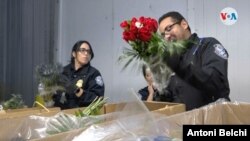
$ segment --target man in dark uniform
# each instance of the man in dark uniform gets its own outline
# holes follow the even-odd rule
[[[57,94],[54,96],[55,106],[59,106],[63,109],[73,108],[78,107],[85,107],[89,105],[96,97],[100,97],[104,96],[104,91],[105,89],[103,80],[100,71],[90,65],[90,61],[93,59],[94,55],[92,48],[89,42],[85,41],[80,41],[76,42],[72,49],[71,62],[71,63],[64,67],[64,69],[62,73],[61,80],[62,85],[65,87],[66,90],[65,97],[64,101],[61,93],[60,96]]]
[[[196,33],[191,34],[191,30],[188,23],[180,13],[173,11],[165,14],[160,17],[158,21],[159,23],[159,29],[164,39],[168,41],[184,40],[188,40],[194,43],[188,46],[186,52],[180,55],[176,54],[169,58],[165,58],[167,63],[174,73],[170,79],[170,82],[167,88],[170,94],[173,98],[173,102],[185,103],[186,107],[186,110],[189,110],[203,106],[215,101],[220,98],[225,98],[226,100],[230,100],[229,95],[230,91],[228,79],[228,53],[218,40],[214,38],[210,37],[203,38],[199,38]]]

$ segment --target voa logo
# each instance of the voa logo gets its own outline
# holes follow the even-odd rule
[[[236,23],[238,19],[238,15],[236,10],[230,7],[226,7],[228,8],[224,8],[220,13],[220,18],[222,22],[226,25],[232,25]]]

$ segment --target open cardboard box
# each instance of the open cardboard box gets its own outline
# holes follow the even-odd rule
[[[34,108],[29,108],[17,109],[5,110],[5,113],[1,114],[0,115],[0,120],[5,119],[7,119],[14,118],[27,116],[35,114],[45,113],[54,112],[58,112],[62,110],[58,107],[48,108],[47,107],[48,111],[42,108],[36,107],[32,107]]]
[[[250,124],[250,103],[238,102],[223,102],[221,103],[213,103],[200,108],[196,109],[186,112],[177,114],[167,117],[169,121],[170,121],[177,124],[177,125],[190,124]]]
[[[154,112],[160,113],[166,115],[172,115],[178,113],[184,112],[185,110],[185,105],[180,103],[161,102],[154,102],[156,101],[148,102],[144,101],[143,103],[149,111]],[[108,113],[115,112],[123,111],[126,106],[134,104],[133,102],[122,102],[120,103],[113,103],[105,104],[104,107],[104,113]]]
[[[81,110],[82,110],[86,107],[78,107],[80,108],[75,108],[62,110],[63,113],[69,114],[73,114],[74,115],[76,111]],[[104,114],[104,108],[103,106],[100,110],[100,114]]]
[[[171,127],[174,125],[173,127],[179,127],[174,129],[171,129],[169,125],[169,129],[165,128],[166,132],[169,130],[168,132],[172,132],[173,130],[173,134],[176,134],[175,137],[181,138],[182,134],[181,129],[182,131],[182,125],[187,124],[250,124],[250,103],[232,102],[222,102],[216,103],[217,102],[210,104],[200,108],[185,112],[182,112],[167,116],[163,116],[156,121],[159,123],[165,123],[163,122],[171,123]],[[73,135],[78,136],[80,133],[81,129],[76,129],[78,130],[74,130],[54,135],[42,139],[38,139],[35,141],[51,141],[58,140],[69,141],[65,138],[67,137],[73,140]],[[114,104],[106,104],[104,108],[105,108],[105,113],[110,113],[115,112],[118,110],[123,110],[121,109],[125,107],[126,103],[120,103],[116,104],[112,103]],[[148,109],[153,111],[149,113],[156,112],[156,114],[158,110],[163,108],[164,109],[166,105],[165,106],[161,105],[164,103],[157,103],[155,107],[151,102],[144,102],[144,103]],[[169,110],[165,110],[165,114],[170,114]],[[102,134],[97,132],[96,134]],[[158,124],[159,126],[163,124]],[[167,105],[170,107],[172,106]],[[132,110],[134,109],[129,109]]]
[[[13,114],[10,116],[6,116],[5,118],[1,118],[0,121],[0,139],[1,141],[3,140],[5,141],[10,140],[12,134],[9,133],[14,133],[23,123],[29,116],[33,115],[47,117],[57,114],[60,111],[56,110],[53,110],[55,111],[46,112],[45,111],[38,113],[40,112],[33,112],[35,111],[29,112],[18,112],[18,114]]]
[[[161,118],[155,119],[158,124],[158,129],[163,128],[165,132],[167,131],[172,134],[176,137],[181,138],[181,129],[183,124],[250,124],[250,103],[230,102],[221,102],[217,103],[215,102],[200,108],[167,116],[160,114]],[[61,133],[44,138],[38,139],[33,140],[36,141],[47,141],[60,140],[65,141],[72,140],[75,136],[79,136],[81,132],[86,131],[83,129],[77,129],[70,131]],[[110,104],[106,104],[104,108],[106,114],[111,114],[116,113],[117,110],[126,111],[126,103],[112,103]],[[166,108],[166,104],[161,102],[156,104],[158,106],[154,106],[155,102],[143,102],[147,108],[150,112],[148,113],[158,113],[157,110]],[[168,103],[167,107],[176,106],[174,103]],[[103,134],[92,128],[93,132],[96,134]],[[130,108],[129,110],[131,111],[135,110]],[[104,128],[103,131],[109,130]],[[169,126],[163,126],[167,124]],[[165,113],[168,111],[166,109]],[[147,114],[144,115],[147,116]],[[171,113],[166,113],[169,114]],[[133,121],[135,120],[130,120]]]
[[[19,109],[7,110],[6,113],[1,114],[0,117],[0,141],[3,140],[11,140],[12,137],[8,135],[11,133],[15,132],[25,121],[28,117],[32,115],[46,117],[50,117],[55,115],[59,113],[60,112],[62,112],[66,114],[73,114],[73,116],[78,109],[82,110],[86,107],[81,107],[77,108],[62,110],[59,108],[58,107],[48,108],[49,112],[47,110],[40,108],[35,107],[33,108],[27,108]],[[50,138],[54,141],[55,138],[52,137],[55,136],[58,138],[62,137],[62,138],[58,140],[62,140],[65,139],[65,135],[69,136],[71,134],[79,132],[84,129],[78,129],[70,131],[61,133],[57,135],[50,136],[45,138],[41,138],[41,140],[49,140]],[[104,114],[104,108],[105,107],[101,108],[101,113],[99,114]],[[67,137],[70,138],[72,137]]]
[[[136,113],[136,114],[140,113],[140,111],[145,113],[145,111],[149,111],[159,113],[165,115],[169,115],[178,113],[186,111],[185,110],[185,105],[183,104],[178,103],[160,102],[143,102],[139,101],[141,102],[127,102],[113,103],[109,103],[105,104],[102,110],[103,110],[103,113],[107,115],[114,114],[117,112],[122,112],[127,113],[127,112],[132,115]],[[73,130],[57,134],[46,137],[46,138],[34,139],[31,141],[52,141],[57,140],[68,141],[73,139],[74,137],[79,135],[85,129],[77,129]],[[76,109],[62,110],[65,113],[72,114],[77,110],[80,108],[74,108]],[[111,118],[107,118],[107,122],[114,119]],[[132,107],[133,107],[133,109],[129,109]],[[134,111],[136,112],[131,112]]]
[[[7,114],[8,113],[22,112],[25,111],[37,111],[37,109],[40,113],[41,112],[45,111],[45,109],[41,107],[31,107],[27,108],[23,108],[13,109],[9,109],[5,110]],[[60,111],[61,110],[60,107],[50,107],[52,108],[47,108],[48,110],[53,111],[55,110]]]

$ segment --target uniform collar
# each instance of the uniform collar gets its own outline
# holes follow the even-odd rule
[[[89,63],[85,65],[84,65],[77,70],[75,70],[75,68],[74,63],[71,63],[70,65],[70,69],[75,72],[83,72],[87,71],[90,66],[90,63]]]
[[[198,41],[196,40],[200,38],[198,37],[197,33],[193,33],[192,35],[191,33],[191,37],[190,35],[189,40],[194,41]]]
[[[191,34],[191,35],[188,40],[191,42],[188,46],[188,47],[192,47],[194,44],[198,44],[199,42],[199,38],[197,34],[195,33]]]

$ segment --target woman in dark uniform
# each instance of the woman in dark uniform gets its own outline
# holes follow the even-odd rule
[[[93,59],[94,55],[92,48],[89,42],[87,41],[82,41],[82,40],[75,43],[72,49],[71,57],[71,61],[70,64],[66,65],[63,70],[61,78],[61,82],[64,87],[66,88],[65,97],[66,100],[62,102],[62,98],[60,95],[60,98],[56,96],[54,96],[55,106],[59,106],[63,109],[73,108],[78,107],[85,107],[89,105],[96,97],[100,97],[104,96],[105,87],[104,84],[103,79],[100,72],[89,63]]]

